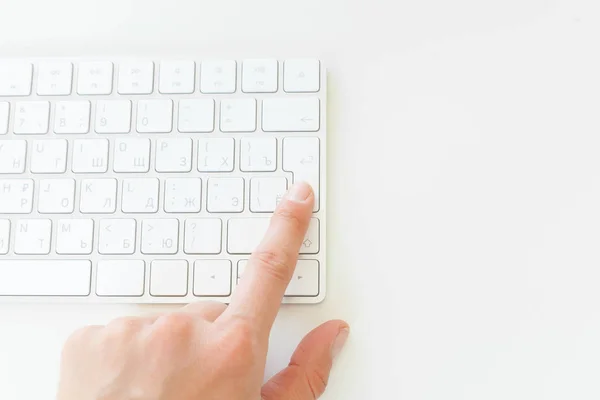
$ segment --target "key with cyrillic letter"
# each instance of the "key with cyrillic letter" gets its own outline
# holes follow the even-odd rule
[[[32,212],[33,204],[34,181],[27,179],[0,179],[0,214],[28,214]]]

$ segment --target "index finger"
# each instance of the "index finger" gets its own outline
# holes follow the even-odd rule
[[[280,307],[283,296],[295,269],[300,248],[308,227],[312,214],[314,199],[313,191],[307,183],[298,183],[293,186],[280,203],[272,217],[267,232],[259,245],[252,255],[244,272],[244,276],[236,290],[229,306],[219,319],[240,318],[251,320],[252,324],[262,333],[269,333]]]

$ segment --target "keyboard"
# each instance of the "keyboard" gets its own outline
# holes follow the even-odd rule
[[[42,59],[0,59],[0,302],[75,302],[188,303],[204,299],[228,302],[241,278],[249,256],[266,231],[271,214],[291,183],[302,180],[311,184],[316,194],[314,211],[291,282],[286,291],[284,303],[318,303],[325,297],[326,169],[326,70],[318,59],[182,60],[120,59]]]

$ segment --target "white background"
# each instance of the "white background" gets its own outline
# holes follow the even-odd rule
[[[164,57],[188,55],[198,59],[213,57],[316,56],[329,66],[329,165],[328,209],[329,293],[326,302],[316,307],[285,307],[274,331],[268,374],[284,366],[294,346],[309,329],[330,318],[346,318],[352,326],[351,338],[334,371],[326,399],[494,400],[499,399],[598,399],[600,395],[600,159],[600,5],[596,0],[295,0],[151,0],[0,0],[0,52],[1,56],[126,55]],[[112,317],[157,310],[149,307],[100,306],[0,305],[0,400],[48,400],[54,397],[61,344],[71,331],[82,325],[108,322]]]

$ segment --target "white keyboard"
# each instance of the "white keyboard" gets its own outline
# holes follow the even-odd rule
[[[242,274],[248,258],[268,226],[269,217],[288,187],[295,181],[308,181],[316,193],[314,214],[284,303],[318,303],[325,297],[326,70],[318,60],[307,59],[201,60],[92,60],[54,59],[0,60],[0,301],[182,303],[204,299],[228,302]]]

